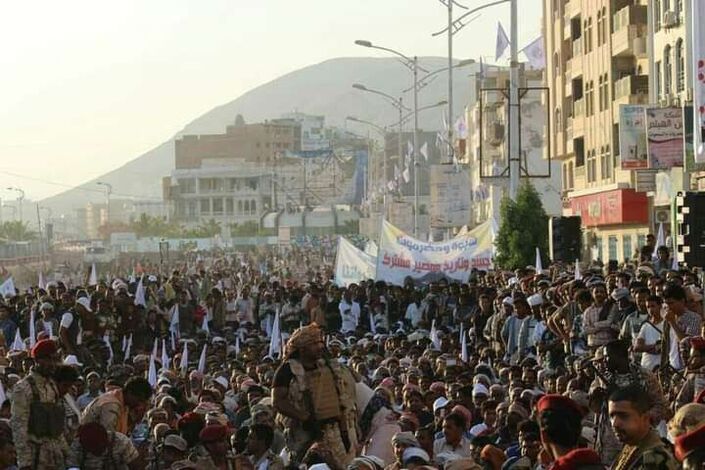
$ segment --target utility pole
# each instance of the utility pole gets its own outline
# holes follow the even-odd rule
[[[414,55],[413,62],[414,92],[414,119],[413,142],[413,154],[414,176],[414,236],[418,238],[419,224],[418,218],[419,214],[419,179],[418,175],[419,171],[418,154],[418,86],[418,57]]]
[[[453,43],[452,39],[453,35],[453,6],[454,0],[447,0],[448,24],[448,91],[448,130],[447,128],[448,163],[452,163],[454,155],[453,138],[453,84]]]
[[[510,65],[509,130],[509,196],[512,201],[516,200],[519,183],[521,164],[520,148],[519,105],[519,95],[518,91],[519,85],[518,42],[518,31],[517,0],[510,0],[510,18],[511,22],[510,31]]]

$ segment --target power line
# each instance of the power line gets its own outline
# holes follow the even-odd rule
[[[80,186],[74,186],[31,176],[21,174],[5,170],[0,170],[1,173],[11,176],[55,186],[63,187],[69,189],[104,194],[106,191],[99,189]],[[153,196],[128,194],[113,192],[112,195],[135,199],[148,199],[157,201],[161,201],[163,199]]]

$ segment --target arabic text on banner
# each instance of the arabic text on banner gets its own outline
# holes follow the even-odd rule
[[[492,235],[491,224],[486,223],[462,235],[443,242],[425,242],[414,238],[402,231],[385,220],[382,226],[377,263],[376,278],[393,284],[402,285],[406,277],[410,277],[417,282],[430,282],[444,277],[460,281],[467,281],[472,269],[486,270],[492,266]]]
[[[346,287],[353,283],[359,283],[363,280],[375,278],[376,258],[360,250],[356,247],[344,237],[340,237],[339,240],[335,266],[335,282],[340,287]]]

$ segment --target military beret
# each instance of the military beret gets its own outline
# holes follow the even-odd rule
[[[40,359],[49,357],[53,355],[57,354],[58,350],[55,341],[48,339],[44,339],[37,342],[31,351],[32,358],[36,359]]]
[[[583,416],[583,412],[578,404],[572,399],[562,395],[556,394],[550,394],[542,396],[537,403],[537,411],[540,413],[546,410],[551,410],[564,412],[569,411],[576,413],[579,416]]]
[[[80,444],[85,450],[95,455],[101,455],[107,447],[109,443],[109,438],[106,430],[100,423],[91,422],[80,426],[77,433]]]
[[[221,425],[209,425],[204,427],[199,434],[199,438],[202,443],[206,443],[215,442],[226,439],[228,435],[228,430],[227,426]]]
[[[675,457],[681,462],[692,452],[698,449],[705,447],[705,425],[703,425],[698,428],[690,432],[683,434],[676,438],[675,447]]]

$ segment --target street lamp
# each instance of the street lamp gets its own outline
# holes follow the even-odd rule
[[[356,40],[354,44],[364,47],[376,49],[388,52],[402,58],[402,64],[412,72],[413,76],[413,84],[414,92],[413,97],[414,103],[413,107],[414,111],[413,150],[412,154],[413,158],[414,166],[416,166],[418,149],[418,74],[419,70],[428,74],[427,70],[419,66],[417,56],[414,56],[413,59],[396,50],[372,44],[369,40]],[[417,172],[415,172],[414,183],[414,235],[418,237],[418,179]]]
[[[110,198],[112,191],[112,186],[111,184],[106,182],[99,181],[95,184],[106,187],[106,225],[109,226],[110,224]]]
[[[22,189],[14,187],[8,187],[7,190],[14,191],[18,192],[18,202],[19,220],[21,224],[23,220],[22,204],[25,197],[25,193]]]
[[[400,159],[402,154],[402,112],[405,110],[409,111],[410,109],[403,105],[402,96],[397,99],[390,95],[381,91],[369,88],[364,85],[356,83],[351,86],[358,90],[382,96],[388,102],[398,110],[399,116],[398,141],[398,152]]]
[[[486,8],[504,3],[510,3],[510,72],[509,107],[509,129],[515,129],[509,137],[509,195],[511,200],[516,200],[521,166],[521,159],[519,145],[519,115],[518,111],[519,99],[518,34],[518,17],[517,0],[495,0],[469,10],[453,22],[451,13],[452,6],[449,6],[449,20],[446,28],[431,35],[435,36],[448,32],[450,43],[450,38],[468,24],[462,21],[470,15]]]
[[[384,209],[385,217],[387,216],[387,191],[386,187],[387,169],[386,140],[385,142],[386,132],[387,134],[386,128],[381,127],[374,123],[352,116],[347,116],[346,120],[369,126],[380,133],[382,137],[383,145],[383,157],[382,155],[383,171],[384,175],[383,180],[384,187],[383,196],[383,205]]]

